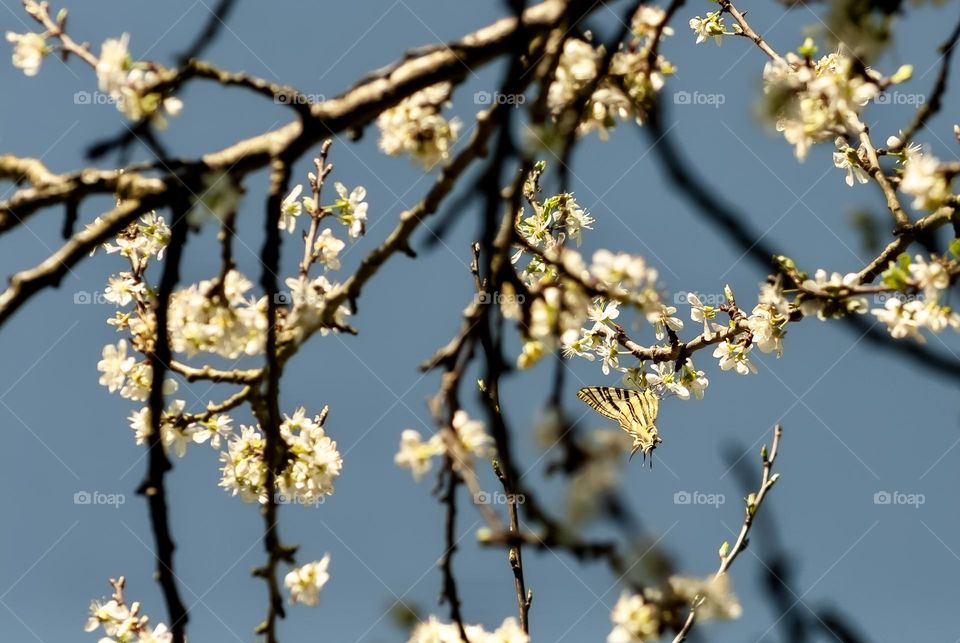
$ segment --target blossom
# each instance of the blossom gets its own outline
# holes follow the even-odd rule
[[[595,328],[601,326],[605,326],[619,317],[620,312],[616,301],[611,301],[598,299],[590,308],[588,312],[588,318],[596,324]]]
[[[500,627],[491,633],[486,631],[481,625],[464,625],[467,637],[471,643],[529,643],[529,637],[522,629],[514,617],[509,617],[503,621]],[[430,615],[426,621],[421,620],[411,633],[408,643],[461,643],[462,639],[459,626],[454,623],[443,623],[434,615]]]
[[[846,185],[853,187],[855,178],[861,184],[866,184],[869,180],[869,176],[861,163],[857,152],[848,146],[842,137],[837,137],[836,142],[838,150],[833,153],[833,164],[839,169],[847,169],[847,175],[845,179]]]
[[[724,573],[716,577],[712,576],[702,579],[675,576],[669,577],[668,582],[675,597],[686,603],[690,603],[699,597],[702,601],[697,608],[697,617],[706,620],[714,619],[723,620],[737,619],[742,615],[742,609],[736,597],[732,592],[728,576]]]
[[[687,301],[691,307],[691,319],[696,322],[703,324],[704,329],[703,334],[704,338],[708,340],[712,338],[712,333],[710,329],[710,322],[715,319],[718,311],[715,307],[703,304],[699,297],[694,293],[691,292],[687,294]]]
[[[96,71],[99,89],[110,96],[116,103],[118,110],[131,119],[151,118],[156,126],[163,128],[167,123],[161,115],[161,109],[172,116],[176,116],[182,108],[182,102],[174,96],[166,96],[151,90],[160,80],[159,74],[147,65],[134,63],[129,54],[129,34],[124,34],[118,39],[106,39],[101,46],[101,52],[96,64]]]
[[[339,196],[333,207],[337,212],[338,217],[348,228],[349,235],[353,240],[364,234],[368,205],[365,201],[366,191],[364,187],[358,186],[348,193],[347,189],[341,182],[336,182],[334,186]]]
[[[643,258],[623,253],[614,254],[608,250],[602,249],[594,253],[589,271],[594,277],[605,285],[633,289],[655,282],[657,278],[656,270],[647,268]]]
[[[935,300],[939,299],[940,292],[950,287],[950,276],[949,272],[942,262],[935,260],[928,263],[922,256],[917,255],[914,261],[910,263],[908,270],[911,277],[921,289],[923,289],[927,298]]]
[[[815,272],[815,279],[807,279],[803,281],[802,288],[810,293],[810,297],[804,297],[800,303],[800,309],[804,315],[817,314],[818,318],[822,320],[845,315],[849,313],[866,313],[867,303],[862,297],[850,296],[850,292],[859,284],[859,276],[855,273],[840,274],[835,272],[828,277],[826,271],[820,269]]]
[[[285,230],[291,234],[295,229],[297,217],[302,213],[303,209],[302,203],[298,200],[303,188],[298,183],[282,201],[281,208],[280,217],[278,221],[278,227]]]
[[[603,340],[601,344],[597,349],[597,354],[602,358],[601,369],[604,375],[608,375],[611,369],[614,370],[622,371],[619,362],[619,346],[615,338],[608,335]]]
[[[310,606],[315,606],[319,604],[320,591],[329,580],[328,568],[331,556],[327,553],[322,559],[308,563],[289,572],[284,579],[284,583],[290,592],[291,603],[298,603]]]
[[[918,209],[933,210],[939,207],[951,195],[949,182],[940,168],[939,160],[928,152],[920,152],[908,150],[905,155],[904,169],[903,174],[899,187],[904,193],[915,197],[912,206]]]
[[[285,415],[280,427],[280,433],[288,448],[288,460],[276,477],[273,492],[304,505],[315,505],[334,492],[334,480],[342,470],[342,459],[334,441],[326,435],[322,422],[326,412],[308,419],[302,406],[291,416]],[[242,426],[240,435],[229,440],[226,451],[219,454],[222,465],[220,486],[247,502],[257,501],[261,504],[267,504],[265,449],[266,443],[259,426]]]
[[[483,422],[476,420],[471,420],[465,410],[459,409],[453,414],[452,425],[461,446],[469,453],[481,459],[488,459],[494,456],[493,440],[486,432]]]
[[[122,578],[114,598],[106,602],[92,601],[89,610],[89,616],[84,626],[84,631],[93,632],[101,628],[106,636],[99,639],[101,643],[172,643],[173,638],[170,630],[163,622],[151,628],[148,616],[140,614],[140,603],[135,602],[129,607],[122,600]]]
[[[168,326],[173,351],[186,353],[190,357],[202,352],[214,353],[230,359],[236,359],[242,355],[256,355],[264,350],[267,321],[266,315],[267,303],[266,297],[254,298],[247,295],[254,285],[238,270],[229,270],[222,281],[216,280],[204,280],[173,293],[170,299],[170,312]],[[212,292],[220,296],[210,296]]]
[[[646,600],[642,595],[623,592],[611,612],[611,619],[615,626],[607,638],[607,643],[638,643],[646,641],[657,641],[660,637],[660,609],[656,603]]]
[[[325,228],[317,237],[314,243],[313,251],[315,255],[324,266],[332,270],[340,269],[341,265],[339,258],[339,254],[345,247],[345,242],[335,237],[330,228]]]
[[[106,300],[119,306],[126,306],[136,297],[140,296],[144,289],[144,284],[128,273],[122,273],[118,275],[111,276],[108,281],[110,283],[103,293]]]
[[[883,308],[870,310],[880,322],[886,324],[891,336],[897,339],[911,337],[919,343],[926,343],[925,339],[921,332],[924,320],[923,313],[923,303],[916,300],[904,303],[899,297],[890,297],[885,303]]]
[[[129,35],[125,33],[118,39],[106,39],[101,46],[101,53],[96,66],[96,72],[100,90],[112,96],[118,95],[127,87],[128,73],[130,66],[130,57],[128,49]]]
[[[192,436],[193,441],[198,444],[209,442],[210,446],[215,449],[219,449],[221,444],[221,439],[225,439],[230,435],[232,428],[232,418],[225,414],[216,414],[205,420],[196,424]]]
[[[654,364],[652,368],[654,372],[646,376],[648,385],[653,386],[661,386],[684,400],[689,399],[690,392],[682,383],[680,379],[679,374],[675,374],[675,363],[672,361],[668,361]]]
[[[102,359],[97,363],[97,368],[102,374],[99,380],[100,384],[107,387],[109,392],[114,392],[123,386],[127,376],[136,362],[136,358],[127,355],[127,343],[126,339],[120,339],[116,345],[108,344],[102,349]]]
[[[35,33],[18,34],[9,30],[6,34],[7,41],[14,44],[12,59],[13,66],[22,70],[27,77],[35,76],[39,71],[43,59],[50,51],[43,36]]]
[[[722,45],[722,38],[726,33],[724,21],[720,11],[707,13],[705,18],[696,17],[689,20],[689,26],[697,35],[696,44],[700,44],[710,37],[713,37],[718,47]],[[734,31],[739,32],[739,26],[736,26]]]
[[[400,449],[394,458],[395,464],[403,468],[409,468],[417,482],[431,469],[433,456],[444,453],[443,443],[440,434],[434,434],[426,443],[422,439],[420,433],[412,429],[406,429],[401,434]]]
[[[450,148],[456,140],[462,124],[456,119],[448,120],[441,115],[441,108],[448,103],[452,87],[450,83],[438,83],[422,90],[403,100],[395,106],[382,112],[376,120],[381,133],[379,144],[381,150],[392,156],[408,154],[428,171],[449,157]]]
[[[712,357],[719,358],[719,365],[723,371],[735,369],[738,374],[745,375],[758,372],[756,368],[749,359],[749,353],[753,347],[734,344],[726,341],[716,347]]]
[[[662,340],[671,332],[675,332],[683,328],[683,322],[678,318],[673,316],[677,311],[676,307],[671,306],[661,305],[658,311],[650,312],[646,315],[648,322],[654,325],[655,335],[658,340]]]
[[[775,310],[765,305],[758,305],[753,310],[746,323],[752,334],[752,340],[762,352],[767,353],[775,351],[778,358],[782,356],[783,352],[782,338],[785,334],[783,328],[787,321],[786,318],[778,316]]]
[[[881,78],[879,73],[870,69],[862,70],[851,57],[839,52],[829,54],[814,62],[811,58],[798,56],[790,51],[785,58],[768,62],[763,71],[764,89],[772,115],[776,118],[776,129],[784,134],[784,138],[795,147],[795,156],[804,161],[812,144],[836,138],[839,134],[856,135],[860,129],[859,113],[868,102],[877,96],[880,90]]]

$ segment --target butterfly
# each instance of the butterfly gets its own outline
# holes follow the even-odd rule
[[[655,425],[658,412],[659,398],[652,392],[601,386],[593,386],[580,389],[577,394],[578,398],[599,413],[618,422],[623,430],[627,432],[634,440],[630,455],[631,459],[636,452],[641,451],[645,458],[650,454],[652,463],[652,451],[662,442]]]

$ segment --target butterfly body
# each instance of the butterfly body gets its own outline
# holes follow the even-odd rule
[[[659,399],[653,392],[611,387],[594,386],[580,389],[577,394],[578,398],[599,413],[618,422],[621,428],[633,438],[631,457],[640,450],[645,456],[652,455],[653,450],[662,442],[655,424],[659,406]]]

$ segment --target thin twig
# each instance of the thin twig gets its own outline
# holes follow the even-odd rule
[[[721,561],[718,569],[714,575],[714,582],[726,573],[736,558],[748,546],[748,535],[757,513],[767,493],[773,486],[779,478],[779,474],[772,473],[772,468],[778,454],[782,428],[779,424],[774,427],[774,434],[769,453],[765,444],[761,451],[762,469],[762,478],[758,490],[747,497],[744,519],[738,536],[733,546],[728,548],[726,541],[721,551]],[[703,603],[704,597],[698,596],[692,600],[686,621],[674,639],[674,643],[681,643],[685,641],[696,620],[697,609]]]

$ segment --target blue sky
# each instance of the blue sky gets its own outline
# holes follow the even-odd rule
[[[760,521],[774,520],[796,570],[790,582],[797,614],[838,603],[867,640],[954,640],[959,634],[951,616],[960,561],[956,499],[960,453],[955,383],[869,345],[838,324],[807,320],[790,328],[783,359],[764,356],[754,377],[723,374],[705,353],[697,363],[712,379],[705,401],[663,404],[658,464],[651,473],[635,462],[625,470],[622,490],[647,527],[690,574],[704,575],[716,568],[716,549],[740,525],[740,489],[723,454],[734,448],[752,461],[775,421],[785,425],[779,481]],[[434,606],[441,578],[434,565],[442,550],[442,507],[430,494],[431,480],[418,484],[391,463],[403,428],[433,431],[425,400],[438,386],[436,375],[421,376],[415,366],[451,337],[470,298],[469,243],[476,233],[479,209],[468,201],[444,243],[417,260],[395,257],[370,285],[354,320],[360,336],[317,338],[289,363],[282,386],[282,409],[332,407],[327,426],[345,458],[335,495],[317,509],[283,508],[282,538],[300,544],[304,562],[331,553],[331,578],[318,609],[294,607],[279,628],[283,641],[404,641],[388,612],[399,601],[446,617],[446,608]],[[133,406],[97,384],[96,364],[103,344],[114,341],[109,305],[74,304],[76,293],[102,291],[109,273],[123,269],[117,257],[100,254],[73,269],[60,288],[39,295],[0,330],[0,420],[6,443],[0,454],[7,528],[0,532],[0,630],[9,641],[85,640],[81,630],[89,600],[108,594],[107,577],[126,574],[129,592],[156,621],[164,619],[163,601],[152,579],[152,543],[144,500],[134,495],[147,463],[125,420]],[[755,117],[764,58],[747,40],[696,46],[685,21],[714,7],[693,1],[680,11],[663,52],[679,69],[666,86],[666,125],[713,192],[805,269],[856,270],[871,258],[850,218],[863,209],[888,229],[880,193],[871,185],[848,188],[824,144],[799,165],[790,146]],[[500,16],[500,2],[468,5],[410,0],[366,0],[362,10],[355,3],[242,3],[206,57],[221,66],[289,83],[309,94],[336,95],[367,71],[389,63],[410,47],[458,37]],[[665,179],[647,139],[627,123],[605,143],[589,136],[576,151],[571,189],[598,221],[583,243],[586,255],[601,247],[643,255],[660,273],[665,290],[719,293],[728,282],[747,306],[764,275],[701,219]],[[265,608],[264,585],[248,574],[262,559],[259,513],[221,490],[215,453],[195,448],[168,477],[178,578],[191,613],[190,636],[195,641],[248,641]],[[77,105],[74,93],[96,89],[90,69],[49,59],[36,79],[2,65],[0,150],[41,158],[56,172],[81,168],[86,144],[122,129],[122,116],[110,105]],[[602,564],[579,565],[562,552],[532,552],[525,556],[526,579],[536,595],[531,617],[534,641],[603,640],[620,587]],[[170,63],[210,14],[210,0],[157,3],[106,1],[71,5],[70,31],[92,44],[128,31],[134,56]],[[408,161],[379,155],[373,130],[357,142],[337,138],[332,151],[336,180],[367,186],[371,213],[367,236],[346,254],[343,276],[388,233],[400,212],[423,195],[431,179]],[[288,122],[283,108],[238,90],[191,84],[182,96],[186,107],[162,138],[177,155],[192,157]],[[479,517],[467,507],[460,513],[457,565],[467,621],[493,627],[516,610],[506,555],[473,544]],[[954,7],[918,10],[896,25],[897,42],[876,65],[888,74],[907,61],[917,70],[904,92],[928,92],[937,73],[935,48],[956,21]],[[537,485],[551,456],[536,447],[533,428],[553,378],[547,364],[506,380],[503,395],[525,481]],[[739,622],[702,625],[706,640],[781,641],[777,612],[762,597],[759,542],[735,564],[731,578],[746,610]],[[6,274],[35,264],[59,243],[60,214],[51,210],[1,240],[0,266]],[[797,46],[818,15],[803,7],[785,15],[779,2],[748,2],[750,22],[781,52]],[[237,263],[248,275],[257,276],[265,174],[248,177],[249,198],[238,216]],[[216,274],[219,257],[211,229],[189,241],[183,278],[196,281]],[[573,397],[579,385],[616,383],[593,363],[571,362],[565,405],[577,417],[586,410]],[[500,69],[478,69],[454,97],[455,111],[469,124],[475,91],[495,87]],[[880,141],[909,120],[910,105],[875,105],[865,115]],[[920,137],[943,159],[956,159],[948,118],[940,115]],[[73,495],[82,491],[126,495],[120,507],[74,505]],[[876,505],[873,495],[882,491],[924,494],[921,506]],[[677,491],[725,494],[720,507],[674,504]],[[18,1],[2,0],[1,30],[26,30]],[[676,104],[669,97],[682,91],[724,96],[723,105]],[[182,396],[198,406],[226,389],[197,386]],[[81,219],[88,222],[110,205],[104,198],[84,204]],[[560,512],[564,495],[552,480],[542,500]],[[955,356],[959,344],[947,336],[930,345]],[[601,9],[595,28],[610,29],[614,14]],[[283,261],[292,270],[298,255],[288,244]],[[605,427],[599,416],[587,415],[584,428]],[[295,169],[302,178],[310,166],[306,158]]]

